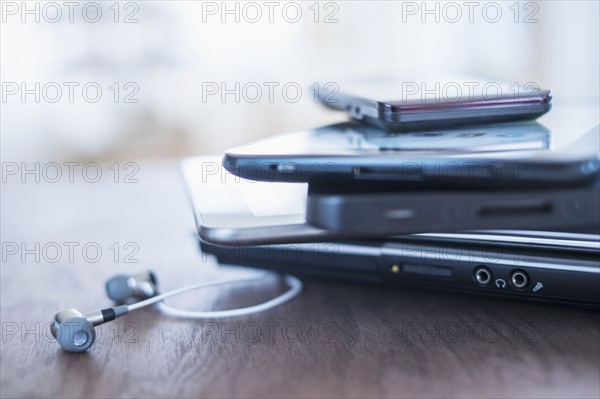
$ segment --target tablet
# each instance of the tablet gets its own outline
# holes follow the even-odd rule
[[[353,188],[356,192],[377,183],[395,189],[445,189],[450,188],[487,189],[559,187],[570,185],[585,184],[599,177],[600,126],[596,126],[590,131],[572,131],[552,132],[537,122],[510,123],[398,134],[389,134],[379,129],[353,122],[345,122],[296,132],[278,135],[226,151],[223,161],[224,167],[233,174],[251,180],[274,182],[305,182],[337,189]]]

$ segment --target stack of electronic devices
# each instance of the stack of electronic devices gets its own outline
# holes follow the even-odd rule
[[[600,306],[600,189],[599,126],[587,131],[552,131],[534,120],[551,109],[551,92],[532,88],[526,95],[515,95],[514,89],[491,99],[482,94],[449,101],[438,98],[410,99],[376,94],[377,84],[392,93],[401,93],[403,87],[386,82],[335,88],[318,94],[323,104],[349,113],[350,121],[276,136],[228,150],[223,157],[197,157],[184,160],[183,171],[191,195],[202,251],[215,255],[220,262],[309,275],[391,284],[406,287],[423,287]]]

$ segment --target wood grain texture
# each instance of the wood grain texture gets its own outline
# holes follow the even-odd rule
[[[243,273],[235,267],[218,267],[212,258],[200,255],[195,241],[193,221],[176,161],[141,164],[138,184],[90,183],[25,184],[10,181],[2,186],[2,242],[28,245],[71,242],[96,243],[104,251],[97,262],[86,261],[77,250],[72,262],[65,253],[57,263],[4,253],[1,269],[1,303],[2,337],[0,354],[2,398],[17,397],[261,397],[600,397],[600,318],[598,312],[565,307],[346,283],[307,279],[301,297],[268,313],[248,317],[218,321],[175,320],[162,316],[154,309],[144,309],[101,327],[99,340],[90,352],[83,355],[64,353],[51,338],[47,325],[56,311],[70,306],[87,312],[108,305],[103,289],[104,280],[116,273],[155,269],[164,290],[201,280]],[[276,280],[272,279],[263,282],[195,292],[173,301],[175,305],[201,309],[222,309],[260,301],[282,289]],[[124,244],[131,242],[140,248],[131,263],[124,262]],[[117,260],[110,248],[116,241],[122,249]]]

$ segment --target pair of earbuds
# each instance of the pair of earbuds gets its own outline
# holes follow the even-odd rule
[[[134,275],[117,275],[108,280],[105,285],[107,296],[116,303],[116,306],[86,313],[71,309],[61,311],[55,315],[50,326],[51,333],[64,350],[71,352],[85,352],[94,344],[96,336],[95,327],[115,319],[130,312],[156,303],[160,311],[170,316],[201,319],[210,319],[242,316],[261,312],[270,309],[286,302],[298,295],[302,289],[302,284],[297,278],[285,274],[284,279],[289,288],[286,292],[263,303],[243,308],[219,311],[193,311],[176,309],[163,302],[166,298],[201,288],[264,279],[267,273],[260,273],[259,275],[231,280],[222,280],[199,283],[161,294],[159,293],[157,279],[154,273],[149,271]]]

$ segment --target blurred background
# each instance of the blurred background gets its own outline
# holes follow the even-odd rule
[[[582,102],[599,97],[599,1],[410,2],[404,1],[202,2],[198,1],[22,2],[2,1],[1,60],[2,99],[1,121],[2,161],[43,160],[88,160],[137,159],[217,153],[236,145],[283,131],[299,129],[344,119],[343,115],[317,105],[309,88],[349,78],[381,74],[396,75],[454,73],[496,80],[535,82],[542,88],[553,89],[555,101]]]

